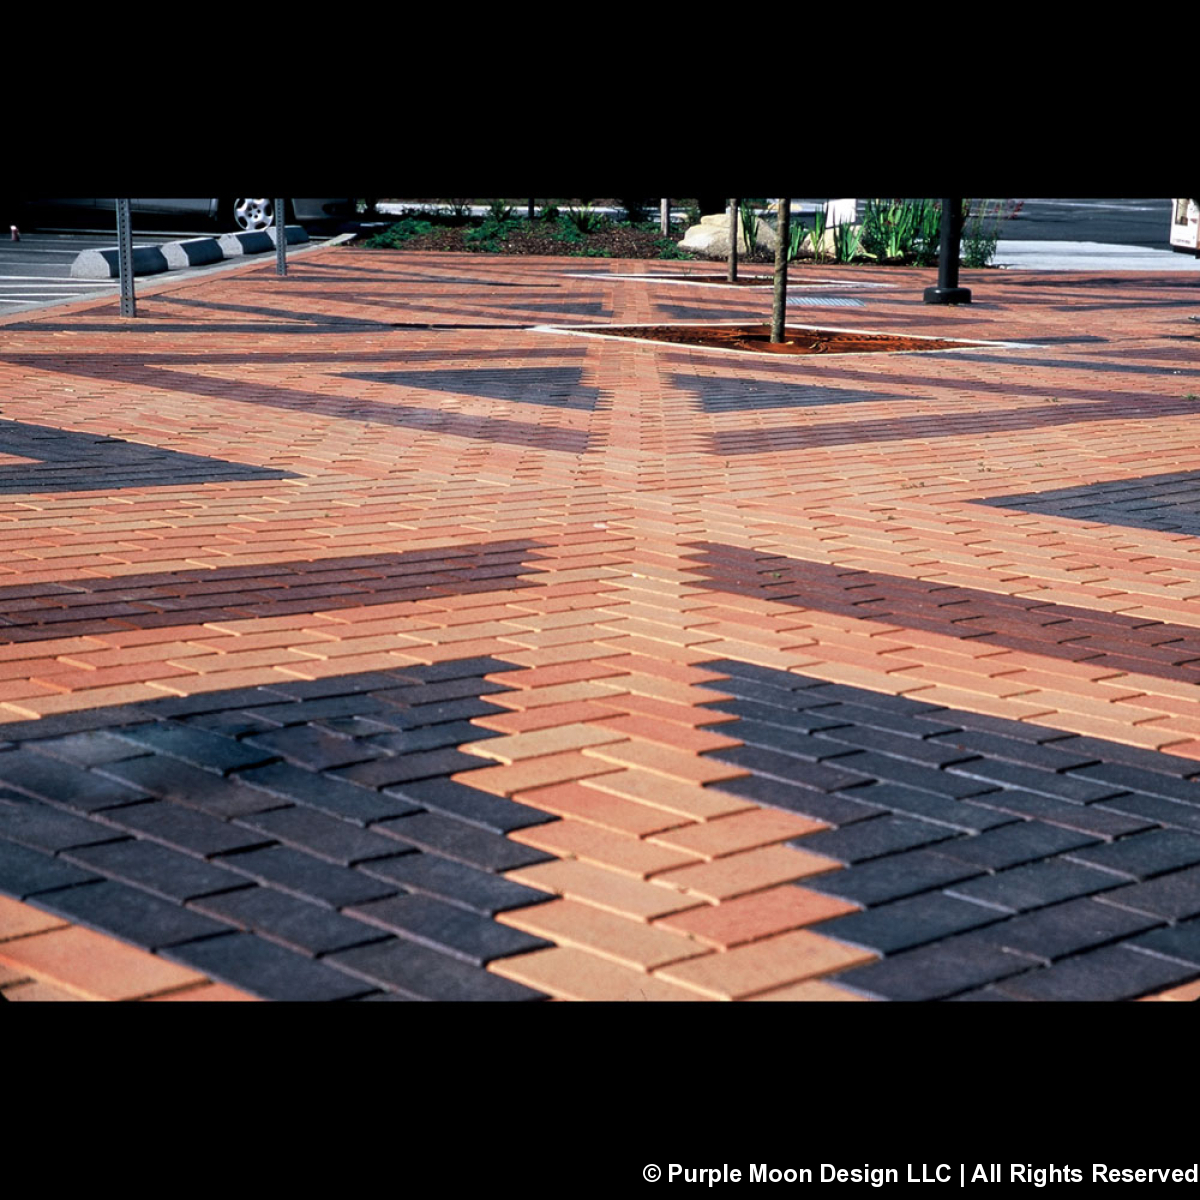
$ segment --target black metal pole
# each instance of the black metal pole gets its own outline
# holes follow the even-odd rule
[[[120,313],[122,317],[136,317],[136,304],[134,288],[134,271],[130,203],[130,199],[117,199],[118,268],[120,288]]]
[[[275,221],[277,260],[277,275],[285,278],[287,273],[286,254],[286,201],[282,199],[274,200],[275,208]]]
[[[971,293],[969,289],[958,286],[958,276],[961,238],[963,219],[963,199],[942,199],[938,276],[938,285],[924,290],[924,302],[935,304],[967,304],[971,302]]]

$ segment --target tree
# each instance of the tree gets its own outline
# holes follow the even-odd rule
[[[728,267],[728,280],[731,284],[737,281],[737,249],[739,204],[737,199],[729,199],[729,244]]]
[[[784,339],[786,304],[788,253],[790,235],[790,199],[782,198],[778,200],[778,212],[776,228],[776,240],[771,335],[771,343],[782,343]]]

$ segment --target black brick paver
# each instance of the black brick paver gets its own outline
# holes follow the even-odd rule
[[[230,925],[138,888],[109,880],[48,892],[37,897],[38,906],[66,919],[115,936],[150,951],[219,934],[230,932]]]
[[[330,955],[328,961],[381,987],[392,989],[415,999],[461,1001],[473,1000],[492,1001],[538,1000],[545,997],[540,993],[448,955],[405,939],[395,939]]]
[[[752,774],[711,787],[826,821],[834,828],[793,839],[788,846],[833,857],[846,866],[804,881],[804,887],[855,902],[861,911],[819,923],[814,931],[880,953],[880,961],[832,977],[850,988],[884,999],[1126,999],[1187,979],[1187,965],[1200,966],[1200,763],[1029,723],[1008,721],[758,666],[751,668],[722,660],[704,665],[735,678],[703,686],[737,692],[738,698],[709,705],[740,718],[719,729],[750,744],[706,756],[744,766]],[[1043,612],[1073,638],[1108,636],[1120,620],[1090,622],[1053,604],[1031,609],[1016,598],[998,598],[1035,629]],[[818,774],[830,768],[853,768],[860,777],[840,784]],[[947,612],[968,602],[954,588],[942,589]],[[828,700],[823,706],[803,707],[799,698]],[[1114,971],[1123,965],[1129,978],[1119,982]],[[1148,622],[1127,621],[1123,628],[1143,628]],[[1175,965],[1154,966],[1154,955]]]
[[[164,957],[183,964],[231,986],[269,1000],[290,1001],[325,1001],[355,998],[372,990],[371,985],[360,978],[339,970],[251,933],[234,932],[222,936],[196,941],[161,951]]]
[[[245,886],[246,878],[215,863],[207,862],[149,841],[129,839],[97,846],[81,847],[63,853],[64,858],[84,868],[181,904],[192,899]]]
[[[203,898],[192,902],[191,908],[310,956],[316,956],[380,940],[385,935],[377,928],[297,896],[264,886],[253,886],[237,891]]]
[[[462,908],[425,895],[408,894],[359,905],[347,910],[347,914],[376,924],[393,933],[472,964],[482,966],[498,958],[548,947],[551,943]]]

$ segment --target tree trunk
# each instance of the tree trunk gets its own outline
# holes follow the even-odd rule
[[[662,235],[667,236],[670,232],[670,200],[664,197],[661,202],[660,226]]]
[[[737,279],[737,253],[738,231],[738,199],[729,199],[729,249],[727,278],[730,283],[735,283]]]
[[[534,199],[528,199],[528,219],[531,223],[535,218],[535,203]]]
[[[778,213],[776,229],[776,247],[771,334],[771,343],[782,343],[784,339],[786,308],[787,274],[790,219],[790,199],[782,198],[778,200]]]

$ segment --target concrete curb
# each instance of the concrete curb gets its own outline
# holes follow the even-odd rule
[[[274,251],[276,247],[276,228],[265,231],[229,234],[211,238],[198,238],[166,243],[160,246],[137,246],[133,253],[133,275],[138,276],[149,275],[201,265],[206,265],[246,255]],[[81,251],[73,263],[70,272],[71,278],[90,279],[113,279],[119,276],[118,249],[111,249]],[[287,245],[309,242],[308,233],[298,225],[285,226]]]
[[[224,256],[216,238],[197,238],[183,241],[168,243],[161,247],[170,269],[181,269],[191,266],[205,265],[223,260]]]

